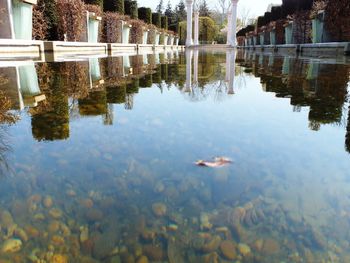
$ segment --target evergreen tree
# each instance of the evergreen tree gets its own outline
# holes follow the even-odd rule
[[[209,17],[210,15],[210,13],[207,2],[205,1],[207,0],[202,0],[199,5],[199,15],[202,17]]]
[[[186,8],[184,1],[185,0],[180,0],[179,4],[176,6],[175,13],[176,13],[178,22],[180,22],[184,20],[186,20],[187,15]]]
[[[168,17],[169,24],[171,24],[176,21],[176,17],[174,15],[174,11],[173,13],[172,7],[170,1],[171,0],[169,0],[164,14]]]
[[[163,12],[164,7],[162,6],[164,5],[163,0],[160,0],[160,1],[156,9],[156,11],[157,13],[162,14]]]

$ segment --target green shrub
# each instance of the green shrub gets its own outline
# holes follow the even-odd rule
[[[157,13],[153,13],[152,16],[152,24],[159,28],[161,27],[161,14]]]
[[[124,0],[105,0],[103,5],[104,9],[104,11],[118,12],[120,14],[125,14],[125,7]]]
[[[85,2],[87,4],[97,5],[101,7],[102,10],[103,8],[104,0],[83,0],[83,2]]]
[[[130,16],[133,19],[137,19],[138,17],[138,6],[137,1],[131,0],[126,0],[125,3],[125,14]]]
[[[152,10],[150,8],[142,7],[140,8],[138,8],[138,17],[139,19],[144,21],[145,23],[150,24],[152,23]]]
[[[166,30],[168,30],[168,17],[166,16],[162,16],[161,19],[161,28],[162,28]]]
[[[46,21],[48,29],[48,33],[47,38],[49,40],[58,40],[58,22],[59,20],[57,11],[56,2],[55,0],[43,0],[38,2],[38,4],[42,4],[43,6],[44,13],[44,17]]]

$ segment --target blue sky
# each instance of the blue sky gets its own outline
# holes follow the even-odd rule
[[[260,15],[264,13],[266,10],[269,4],[273,3],[274,4],[281,4],[282,0],[240,0],[238,4],[239,8],[239,12],[242,10],[249,10],[249,12],[250,16],[255,17]],[[138,0],[139,6],[143,6],[150,7],[153,9],[155,9],[159,2],[159,0]],[[217,5],[217,1],[215,0],[207,0],[208,4],[213,8]],[[170,0],[171,3],[174,7],[181,0]],[[164,0],[165,6],[168,2],[168,0]]]

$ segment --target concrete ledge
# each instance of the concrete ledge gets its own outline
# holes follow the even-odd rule
[[[350,55],[350,42],[333,42],[331,43],[327,43],[305,44],[295,44],[273,45],[265,45],[247,46],[243,46],[237,47],[241,49],[256,50],[266,51],[267,50],[272,51],[272,50],[280,54],[286,54],[299,53],[316,56]]]
[[[348,50],[349,43],[345,42],[336,42],[332,43],[327,43],[307,44],[301,44],[300,47],[300,52],[303,54],[324,55],[343,55],[347,53],[347,48]]]
[[[147,52],[155,50],[153,49],[155,48],[153,44],[139,44],[137,47],[138,50],[143,52]]]
[[[44,44],[44,48],[45,52],[64,53],[62,52],[67,53],[80,55],[91,54],[108,54],[108,51],[107,44],[101,43],[76,42],[51,41],[45,41]]]
[[[18,40],[4,39],[0,39],[0,58],[19,58],[17,57],[26,58],[37,58],[40,60],[42,57],[41,53],[44,51],[44,45],[43,41],[36,41]]]
[[[110,43],[109,42],[108,47],[109,54],[120,53],[130,52],[134,52],[137,51],[137,47],[138,48],[137,44],[130,44],[114,43]]]

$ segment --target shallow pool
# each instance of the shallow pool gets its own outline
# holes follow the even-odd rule
[[[156,262],[182,263],[191,262],[350,262],[350,125],[348,96],[350,76],[350,62],[344,58],[318,59],[247,52],[208,52],[193,50],[186,53],[170,52],[155,54],[101,58],[80,58],[72,61],[49,63],[24,61],[4,63],[0,69],[0,119],[2,123],[0,127],[0,262],[105,262],[109,263]],[[199,160],[215,163],[214,157],[227,157],[233,162],[219,167],[198,166],[194,163]]]

